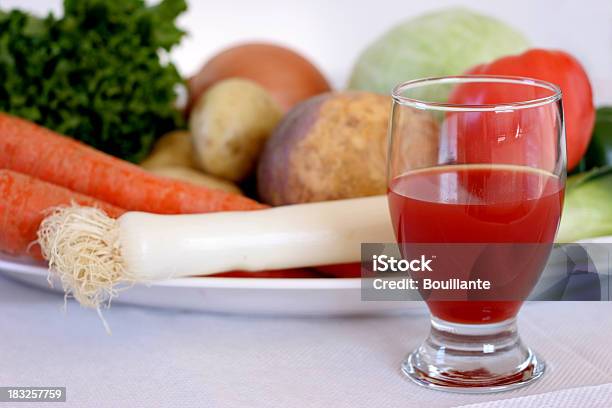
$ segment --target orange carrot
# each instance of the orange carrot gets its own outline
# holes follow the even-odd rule
[[[265,206],[245,197],[153,175],[132,164],[108,155],[69,138],[25,120],[5,114],[0,114],[0,168],[8,168],[101,200],[125,209],[165,214],[194,213],[235,210],[250,210],[264,208]]]
[[[28,254],[36,258],[41,259],[39,247],[28,251],[28,246],[36,240],[38,228],[45,215],[45,210],[60,205],[69,205],[73,202],[77,204],[89,206],[96,206],[104,210],[112,217],[119,217],[125,210],[81,194],[75,193],[65,188],[42,181],[23,174],[0,168],[0,250],[15,255],[24,255]]]

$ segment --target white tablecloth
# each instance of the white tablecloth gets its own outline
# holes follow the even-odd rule
[[[69,301],[67,312],[62,313],[62,296],[25,286],[0,276],[0,386],[66,386],[68,403],[61,406],[90,407],[145,407],[166,406],[221,407],[454,407],[612,407],[612,303],[537,303],[526,305],[521,313],[520,328],[525,341],[539,351],[548,363],[548,370],[543,379],[526,388],[509,392],[477,396],[437,392],[417,387],[403,378],[398,371],[399,361],[422,340],[428,329],[427,315],[366,318],[298,318],[212,315],[129,307],[116,304],[105,315],[113,331],[113,336],[106,335],[96,314]]]

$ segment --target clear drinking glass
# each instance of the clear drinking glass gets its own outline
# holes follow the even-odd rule
[[[458,244],[501,245],[486,272],[491,280],[490,296],[484,300],[426,300],[432,316],[430,335],[402,364],[402,372],[418,383],[432,388],[462,392],[482,392],[501,391],[529,383],[543,374],[545,363],[522,343],[517,332],[516,317],[526,293],[532,289],[540,274],[554,240],[561,214],[566,174],[565,136],[560,88],[550,83],[522,77],[456,76],[415,80],[398,85],[392,92],[393,107],[389,133],[388,178],[388,194],[391,217],[399,245],[424,244],[454,245]],[[454,278],[457,270],[447,267],[433,273],[438,278]],[[513,267],[512,256],[525,260],[530,267]],[[515,252],[521,245],[535,249]]]

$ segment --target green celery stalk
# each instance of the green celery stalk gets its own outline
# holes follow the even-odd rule
[[[562,218],[556,241],[563,243],[571,242],[582,239],[612,234],[612,166],[604,166],[585,173],[580,173],[569,178],[566,191]]]

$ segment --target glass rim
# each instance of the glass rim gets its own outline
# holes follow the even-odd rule
[[[549,82],[528,77],[514,76],[482,75],[459,75],[455,76],[430,77],[417,79],[404,82],[399,84],[392,89],[391,95],[394,103],[419,109],[424,110],[459,111],[499,111],[523,109],[538,107],[559,101],[562,96],[562,92],[559,86]],[[482,83],[503,83],[532,86],[547,89],[553,93],[551,95],[539,98],[496,104],[461,104],[442,102],[428,101],[416,98],[412,98],[402,95],[404,91],[426,85],[437,84]]]

